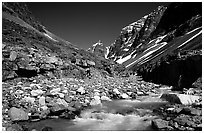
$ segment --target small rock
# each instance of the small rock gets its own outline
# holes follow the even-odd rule
[[[98,92],[94,92],[94,96],[100,96],[100,93]]]
[[[48,103],[52,101],[52,98],[47,96],[45,99],[46,102]]]
[[[24,97],[22,100],[29,103],[34,104],[35,100],[35,98],[29,97]]]
[[[130,97],[125,93],[124,93],[120,96],[124,99],[128,99]]]
[[[128,95],[131,96],[131,94],[134,92],[127,92]]]
[[[2,127],[2,131],[6,131],[6,127]]]
[[[43,110],[47,110],[49,108],[47,106],[46,106],[39,107]]]
[[[67,90],[63,90],[62,93],[67,94],[69,92]]]
[[[65,107],[61,104],[54,104],[50,109],[50,111],[55,113],[56,112],[62,111],[66,109],[66,107]]]
[[[86,104],[90,102],[88,99],[85,99],[84,101]]]
[[[68,103],[63,99],[58,98],[56,103],[59,104],[63,105],[64,107],[68,107]]]
[[[58,93],[58,94],[60,98],[64,98],[65,95],[62,93]]]
[[[38,89],[36,90],[32,90],[31,93],[32,96],[38,96],[44,93],[42,90]]]
[[[53,89],[49,92],[53,95],[55,95],[59,93],[61,89],[62,88],[56,88],[54,89]]]
[[[168,121],[167,121],[160,119],[154,119],[156,120],[152,120],[152,127],[155,129],[164,129],[170,127],[168,125]]]
[[[101,101],[99,96],[94,96],[94,99],[91,100],[90,105],[92,106],[101,104]]]
[[[39,104],[42,106],[46,105],[45,104],[45,97],[43,96],[42,95],[39,99]]]
[[[76,111],[76,109],[70,106],[69,106],[66,108],[70,111],[74,111],[72,112]]]
[[[65,95],[64,98],[66,102],[70,103],[72,101],[72,97],[71,99],[68,95]]]
[[[12,51],[9,58],[11,60],[9,61],[14,61],[15,60],[17,56],[17,52],[13,51]]]
[[[114,93],[119,95],[120,93],[116,87],[114,90],[113,88],[113,91]]]
[[[81,93],[79,94],[84,94],[85,92],[85,88],[81,86],[81,87],[77,89],[77,92]]]
[[[103,96],[102,95],[101,100],[108,101],[112,101],[109,97],[105,96]],[[87,99],[86,98],[86,100],[87,100]]]
[[[17,95],[23,94],[25,92],[21,90],[16,90],[15,93]]]
[[[80,109],[82,106],[83,105],[79,102],[75,102],[74,106],[76,109]]]
[[[24,87],[21,89],[26,90],[31,90],[31,87]]]
[[[8,112],[8,114],[10,117],[12,121],[29,120],[27,119],[29,119],[28,115],[29,114],[24,111],[24,110],[16,108],[17,107],[12,107]]]
[[[140,96],[144,95],[144,93],[140,91],[137,91],[137,95]]]

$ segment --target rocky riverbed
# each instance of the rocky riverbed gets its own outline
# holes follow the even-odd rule
[[[165,92],[165,90],[169,90],[171,87],[164,86],[142,81],[138,76],[122,77],[124,78],[116,77],[102,77],[98,71],[94,71],[94,76],[90,79],[63,78],[59,79],[55,78],[48,78],[42,75],[30,78],[17,78],[11,81],[3,82],[2,84],[3,102],[3,109],[2,113],[3,119],[3,130],[7,130],[11,131],[16,130],[27,130],[18,124],[19,121],[31,121],[29,122],[39,121],[43,119],[54,119],[58,118],[73,119],[77,116],[79,116],[82,111],[90,107],[90,106],[101,105],[103,101],[111,101],[117,99],[137,99],[141,97],[150,96],[158,96]],[[152,120],[152,126],[158,130],[201,130],[202,126],[202,115],[201,108],[202,110],[201,98],[199,102],[192,105],[174,104],[170,104],[166,107],[158,108],[154,110],[161,118],[157,120]],[[182,97],[177,97],[175,101],[181,100],[182,102]],[[189,100],[192,103],[198,102],[197,99],[193,101]],[[201,95],[201,90],[194,91],[196,92],[199,91]],[[165,99],[168,101],[168,98]],[[175,125],[173,124],[178,123]]]

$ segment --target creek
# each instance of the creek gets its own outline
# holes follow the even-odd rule
[[[107,101],[103,101],[101,105],[93,106],[87,109],[83,110],[79,116],[74,119],[71,120],[59,118],[55,119],[47,119],[35,122],[27,122],[26,124],[28,128],[28,130],[35,130],[40,131],[44,129],[45,130],[60,131],[118,131],[116,130],[124,131],[131,130],[138,131],[136,130],[143,131],[154,130],[151,125],[151,121],[159,117],[155,114],[154,114],[153,110],[157,108],[165,105],[169,103],[165,101],[162,101],[159,97],[159,95],[151,95],[149,96],[142,96],[140,97],[136,100],[119,100]]]

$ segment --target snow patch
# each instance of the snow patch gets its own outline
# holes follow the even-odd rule
[[[203,32],[201,31],[186,41],[177,48],[179,48],[187,43],[196,37]]]
[[[108,59],[108,57],[107,57],[110,51],[110,49],[109,51],[110,47],[106,47],[106,51],[105,58]]]
[[[43,33],[45,36],[56,42],[58,41],[52,38],[52,37],[45,33]]]
[[[135,51],[134,50],[131,54],[123,58],[121,57],[123,56],[120,56],[120,60],[119,58],[116,62],[120,64],[121,64],[126,61],[130,59],[131,59],[132,55]]]
[[[199,28],[196,28],[193,30],[187,33],[186,34],[186,35],[191,33],[199,29],[202,29],[202,27],[197,27]]]
[[[167,36],[168,35],[165,35],[157,38],[155,43],[159,43],[163,38]]]
[[[130,50],[126,48],[124,49],[123,50],[123,51],[127,51]]]
[[[121,64],[126,61],[130,59],[131,57],[131,55],[129,55],[123,58],[122,57],[121,55],[120,60],[119,58],[116,62],[120,64]]]
[[[145,58],[153,53],[167,44],[167,42],[164,42],[160,43],[161,47],[160,45],[157,49],[151,50],[153,51],[148,52],[133,62],[127,65],[126,68],[136,63],[137,62],[138,62],[144,58]]]

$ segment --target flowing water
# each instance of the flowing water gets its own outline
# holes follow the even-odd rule
[[[153,130],[151,127],[151,120],[152,120],[158,117],[154,114],[153,113],[153,109],[167,104],[167,102],[163,101],[157,96],[158,97],[154,97],[150,96],[152,97],[142,97],[138,100],[116,100],[107,102],[103,102],[102,105],[96,106],[94,106],[81,112],[80,116],[72,120],[62,119],[61,118],[57,119],[50,119],[42,120],[37,122],[27,123],[29,130],[35,129],[36,130],[41,130],[45,127],[48,127],[53,130],[58,131],[83,131],[81,130],[89,131],[93,130],[95,131],[110,130],[108,131],[115,130],[123,130],[121,131],[128,130]]]

